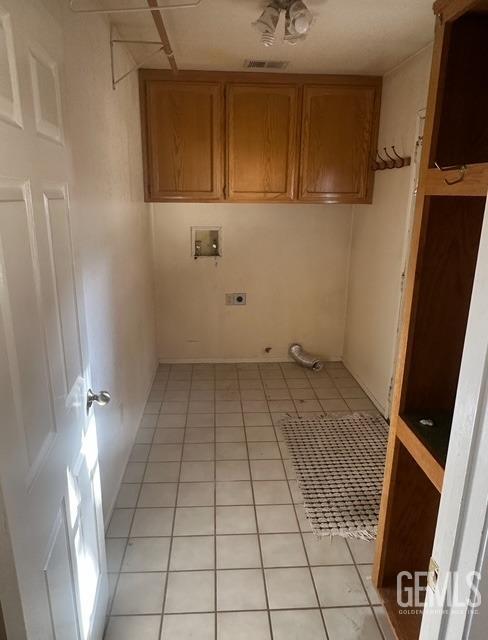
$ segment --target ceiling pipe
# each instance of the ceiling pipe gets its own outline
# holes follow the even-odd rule
[[[151,13],[157,30],[160,37],[163,50],[167,57],[171,68],[174,74],[178,74],[178,69],[175,57],[168,36],[158,4],[158,0],[147,0],[148,7],[154,9]]]

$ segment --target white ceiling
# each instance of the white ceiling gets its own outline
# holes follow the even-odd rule
[[[197,8],[163,11],[163,17],[179,69],[242,70],[244,60],[248,58],[290,61],[287,72],[307,73],[383,74],[426,45],[433,39],[434,20],[430,0],[305,0],[315,19],[307,39],[294,47],[282,42],[281,35],[277,37],[274,47],[266,48],[260,42],[260,35],[252,26],[266,2],[261,0],[202,0]],[[151,13],[127,13],[123,14],[111,14],[111,20],[124,38],[158,40]],[[146,0],[102,0],[103,7],[144,5]],[[169,68],[165,56],[159,53],[142,66],[160,68]],[[154,48],[146,45],[135,45],[130,49],[138,62]],[[78,6],[82,6],[84,0],[77,0]]]

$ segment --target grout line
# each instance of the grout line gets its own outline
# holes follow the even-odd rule
[[[345,538],[346,545],[352,558],[355,569],[361,583],[373,615],[375,621],[383,640],[387,640],[379,623],[375,612],[373,602],[372,604],[367,588],[366,590],[365,582],[358,568],[358,565],[355,558],[350,546],[349,542],[347,538]],[[366,566],[368,566],[372,563],[368,563]],[[365,566],[365,564],[361,565]]]
[[[253,505],[253,510],[255,519],[256,531],[256,535],[259,552],[261,574],[263,585],[267,614],[270,635],[270,639],[273,640],[274,636],[269,601],[268,591],[265,572],[260,533],[255,496],[251,466],[251,462],[249,456],[249,443],[246,428],[244,428],[244,432],[246,440],[247,460],[248,464],[249,476]],[[243,409],[242,400],[241,401],[241,409]]]
[[[269,612],[280,611],[316,611],[320,609],[329,610],[365,609],[370,609],[371,605],[368,604],[364,605],[342,605],[318,607],[283,607],[270,609]],[[213,614],[217,612],[210,610],[204,611],[187,611],[166,613],[165,616],[180,616],[198,614]],[[218,613],[240,613],[265,612],[267,609],[227,609]],[[116,614],[110,617],[122,618],[125,617],[135,617],[158,616],[161,614],[151,613],[131,613],[129,614]]]
[[[314,567],[326,567],[330,568],[343,567],[353,567],[353,564],[315,565],[310,565],[307,560],[307,563],[294,565],[276,565],[264,566],[265,569],[290,569]],[[157,569],[153,570],[137,570],[114,572],[109,573],[137,574],[140,573],[163,573],[165,569]],[[255,566],[237,567],[229,567],[219,568],[219,571],[235,571],[261,568],[259,564]],[[200,569],[171,569],[170,573],[207,572],[212,570],[205,568]],[[297,535],[301,532],[293,531],[289,531],[284,533],[260,534],[262,536],[271,535],[290,536]],[[206,538],[214,537],[210,534],[202,534],[191,537]],[[256,537],[258,534],[235,534],[233,535],[244,536],[244,535]],[[231,534],[219,534],[220,537],[226,537]],[[149,538],[130,538],[133,540],[147,539]],[[368,606],[382,606],[371,604]],[[348,605],[351,606],[359,606],[357,605]],[[148,539],[154,539],[152,537]]]
[[[161,615],[158,638],[162,637],[162,633],[164,614],[169,576],[169,569],[171,560],[173,540],[173,535],[176,517],[176,508],[178,499],[179,485],[179,478],[181,474],[182,461],[180,459],[178,475],[178,481],[176,489],[175,503],[173,513],[171,535],[169,543],[168,555],[163,590],[163,597],[161,607]],[[170,378],[171,370],[169,371],[163,395],[163,401],[164,403],[164,398],[168,389],[168,385]],[[163,407],[163,403],[162,402],[160,413],[158,417],[158,424],[161,411]],[[186,432],[186,426],[184,429],[184,435]]]
[[[213,506],[214,512],[214,607],[215,611],[214,616],[214,638],[217,640],[218,634],[218,618],[217,614],[218,604],[217,600],[218,596],[217,573],[217,497],[217,446],[216,437],[217,433],[216,428],[217,419],[214,413],[214,508]],[[216,385],[214,384],[213,395],[214,407],[216,410],[217,394]]]
[[[292,533],[297,533],[297,531],[286,531],[264,532],[260,534],[264,536],[271,535],[284,535]],[[168,538],[172,536],[168,535],[152,535],[150,536],[131,536],[135,539],[160,538]],[[211,533],[204,534],[190,534],[176,535],[173,537],[181,537],[188,538],[206,536],[211,536]],[[223,533],[217,535],[236,536],[248,536],[255,535],[255,533]],[[265,505],[259,504],[255,506],[295,506],[291,503],[283,504],[272,503]],[[335,564],[313,565],[314,566],[353,566],[352,562],[348,564],[341,563]],[[184,508],[209,508],[213,505],[195,505],[197,506],[183,507]],[[235,506],[240,506],[251,507],[253,504],[247,504],[245,505],[217,505],[222,507]],[[372,565],[370,561],[363,563],[356,563],[360,566]],[[109,538],[110,540],[115,539],[125,539],[125,536],[121,536],[117,537]],[[154,507],[153,509],[170,509],[173,507]]]
[[[179,493],[182,483],[181,478],[183,462],[213,462],[213,485],[214,505],[185,505],[185,508],[212,507],[214,516],[214,611],[197,613],[212,613],[214,617],[214,628],[215,640],[217,640],[218,617],[217,562],[217,462],[231,462],[236,461],[247,462],[249,477],[248,481],[252,494],[252,505],[220,505],[229,507],[242,506],[253,506],[256,528],[256,532],[244,534],[240,533],[227,533],[226,536],[238,536],[243,535],[256,536],[258,542],[260,566],[253,569],[261,569],[266,605],[266,609],[259,609],[254,611],[267,611],[270,631],[272,640],[273,632],[263,557],[261,542],[261,537],[269,535],[284,535],[294,533],[289,531],[261,533],[259,529],[257,515],[257,506],[292,506],[298,526],[298,531],[307,563],[306,565],[281,566],[266,567],[266,569],[285,569],[308,568],[312,582],[317,604],[312,607],[285,607],[275,610],[320,610],[326,635],[328,637],[323,609],[349,608],[350,605],[342,607],[321,607],[313,575],[297,510],[299,503],[294,503],[294,496],[291,486],[291,480],[287,473],[281,445],[284,441],[278,439],[278,414],[284,414],[288,412],[276,411],[270,411],[269,402],[266,393],[275,389],[285,390],[291,398],[295,408],[293,412],[299,414],[301,398],[293,398],[291,394],[302,395],[311,395],[320,403],[316,389],[311,382],[311,378],[308,374],[300,377],[304,385],[290,386],[290,381],[297,379],[286,375],[286,369],[276,363],[273,370],[269,370],[272,374],[279,370],[279,375],[270,376],[265,374],[266,369],[256,365],[251,368],[231,367],[236,375],[224,376],[219,376],[219,368],[212,365],[211,370],[212,376],[205,375],[205,371],[198,375],[198,365],[190,365],[190,373],[189,378],[186,374],[171,376],[179,368],[167,367],[167,377],[162,381],[157,380],[158,371],[154,381],[163,387],[161,392],[162,398],[159,413],[150,415],[157,415],[155,427],[145,427],[153,429],[151,443],[135,443],[142,446],[149,445],[148,459],[153,446],[181,445],[181,454],[179,460],[151,460],[152,463],[160,464],[179,462],[177,482],[164,482],[148,483],[144,482],[149,460],[139,462],[144,465],[144,471],[141,482],[124,484],[139,484],[135,507],[124,507],[120,509],[134,508],[127,537],[115,538],[110,539],[126,539],[124,550],[118,572],[110,572],[117,575],[114,591],[115,598],[121,574],[141,573],[140,571],[121,572],[126,554],[130,535],[137,509],[163,509],[172,507],[137,507],[144,484],[161,484],[176,485],[176,494],[172,522],[171,534],[167,536],[139,536],[135,539],[156,538],[170,538],[167,564],[163,594],[163,598],[159,633],[161,637],[165,611],[165,602],[167,595],[172,551],[174,538],[210,537],[210,534],[195,534],[180,536],[174,536]],[[189,413],[192,391],[210,392],[202,395],[213,396],[213,407],[217,409],[217,392],[223,392],[225,402],[225,391],[235,392],[239,395],[240,415],[244,418],[242,391],[255,391],[249,395],[263,395],[268,411],[248,412],[246,413],[260,413],[270,416],[272,424],[256,427],[261,429],[272,427],[274,436],[274,440],[249,440],[246,424],[242,425],[245,440],[239,441],[222,441],[225,443],[234,445],[245,444],[247,455],[247,459],[238,458],[234,460],[217,460],[217,450],[219,442],[217,444],[217,412],[213,413],[213,460],[183,460],[185,446],[196,444],[212,444],[211,442],[186,442],[187,429],[192,428],[188,426],[188,415],[199,415]],[[290,495],[291,502],[281,503],[264,503],[256,504],[255,483],[264,482],[272,482],[272,479],[254,481],[252,477],[251,464],[254,460],[258,461],[275,463],[279,460],[285,471],[284,479]],[[163,402],[184,402],[179,400],[165,400],[166,391],[183,391],[187,393],[186,408],[186,413],[176,415],[185,415],[185,427],[175,427],[183,432],[183,441],[176,443],[155,443],[154,439],[158,429],[168,429],[173,427],[159,427],[159,420],[162,415],[173,415],[163,413]],[[249,453],[250,445],[270,444],[275,443],[279,450],[279,458],[250,458]],[[372,611],[382,637],[384,637],[370,598],[365,588],[363,579],[357,567],[363,563],[357,563],[351,552],[352,564],[316,565],[320,566],[354,566],[359,578],[367,599],[368,605],[351,605],[355,607],[368,608]],[[331,384],[330,388],[340,391],[336,385],[336,378],[329,376],[323,376],[330,379]],[[183,570],[177,570],[173,573],[193,571],[208,571],[208,569],[187,569]],[[205,483],[210,484],[208,480],[194,480],[189,482],[196,484]],[[157,614],[115,614],[115,617],[124,617],[124,615],[159,615]],[[269,382],[273,380],[282,380],[280,386],[276,387]],[[182,615],[195,612],[179,612],[166,615]],[[301,413],[323,413],[324,409],[321,408],[320,412],[315,411],[311,412],[306,411]],[[221,570],[224,572],[237,570],[229,567]],[[243,480],[226,480],[222,482],[243,482]],[[159,571],[143,571],[142,573],[162,573]],[[110,604],[110,615],[112,615],[113,602],[114,598]],[[244,400],[247,402],[262,401],[262,397],[258,400]],[[239,375],[245,371],[249,371],[249,375]],[[196,402],[205,402],[208,400],[192,400]],[[254,610],[231,610],[237,612]],[[273,480],[282,482],[283,478]],[[310,399],[304,398],[305,403]]]
[[[135,503],[134,507],[127,509],[133,509],[133,513],[131,518],[127,536],[122,538],[126,540],[124,547],[124,549],[119,567],[119,571],[117,572],[117,576],[114,587],[113,592],[110,603],[110,605],[107,609],[106,619],[108,625],[108,621],[112,614],[113,605],[117,591],[122,571],[121,571],[126,554],[130,537],[131,530],[133,525],[136,514],[137,509],[137,505],[141,494],[144,481],[144,477],[146,472],[147,466],[147,459],[146,462],[140,464],[144,464],[144,470],[141,476],[141,483],[126,483],[129,484],[138,484],[139,486]],[[112,517],[115,510],[115,507],[112,513]],[[114,539],[113,537],[108,539]],[[154,439],[154,433],[153,436]],[[130,453],[129,456],[130,459]],[[125,470],[124,473],[125,476]],[[120,492],[120,486],[119,489]]]
[[[315,582],[307,550],[303,536],[303,534],[295,503],[293,501],[293,493],[290,485],[290,481],[284,461],[280,445],[279,448],[283,466],[285,470],[285,475],[288,488],[292,499],[293,507],[298,524],[300,538],[307,562],[310,577],[319,609],[326,638],[328,639],[329,635],[324,617],[318,592]],[[278,440],[278,425],[274,425],[274,427],[276,438],[279,443],[283,441]]]
[[[128,530],[128,535],[121,539],[125,539],[124,550],[121,559],[118,572],[113,572],[118,574],[114,585],[113,591],[109,605],[107,608],[106,619],[106,623],[104,631],[104,637],[106,632],[110,618],[112,615],[113,606],[114,602],[117,592],[122,571],[121,571],[126,554],[131,531],[135,517],[138,503],[141,493],[144,482],[144,477],[146,472],[147,466],[147,459],[146,462],[140,464],[144,464],[144,470],[141,477],[141,482],[137,483],[125,483],[128,484],[139,484],[139,489],[137,493],[137,497],[133,509],[133,513]],[[149,393],[149,397],[152,391],[153,386],[157,376],[158,370],[157,368]],[[157,426],[154,429],[153,435],[151,441],[151,447],[154,437]],[[124,476],[126,471],[129,460],[124,471]],[[138,434],[140,427],[140,422],[137,431]],[[158,421],[156,418],[156,426]],[[124,484],[122,481],[120,485]],[[114,539],[113,537],[108,539]],[[142,416],[140,421],[142,421]],[[157,415],[159,416],[159,412]],[[162,400],[161,405],[162,407]],[[130,453],[129,458],[130,460]],[[120,486],[119,489],[120,492]],[[112,515],[113,518],[113,512]]]
[[[118,587],[121,574],[121,570],[125,557],[127,549],[130,536],[130,532],[133,524],[136,512],[136,508],[134,506],[132,516],[130,520],[130,524],[128,529],[128,533],[127,537],[124,537],[125,541],[124,549],[119,567],[119,571],[117,572],[117,576],[114,587],[109,607],[108,607],[106,616],[107,622],[112,614],[112,610]],[[142,489],[142,483],[140,483],[137,500],[139,499],[140,493]]]

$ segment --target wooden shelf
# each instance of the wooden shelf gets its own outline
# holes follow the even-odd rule
[[[444,468],[446,464],[448,449],[453,417],[453,410],[442,410],[430,409],[419,411],[404,411],[401,415],[403,420],[411,429],[429,451],[437,462]],[[420,421],[427,418],[433,420],[434,426],[426,426]]]
[[[488,163],[480,163],[468,165],[465,171],[462,181],[452,184],[447,184],[446,180],[450,182],[457,180],[461,175],[460,170],[454,169],[447,171],[441,171],[436,168],[428,169],[425,173],[425,182],[424,187],[426,196],[477,196],[486,197],[488,190]]]
[[[385,608],[399,640],[412,640],[418,638],[422,612],[419,608],[413,612],[401,606],[401,601],[407,601],[406,592],[398,603],[396,590],[398,575],[405,571],[411,574],[427,571],[431,555],[436,526],[438,509],[441,496],[439,489],[441,472],[436,462],[412,431],[404,422],[396,418],[393,424],[393,432],[390,438],[385,473],[387,491],[383,495],[380,523],[373,574],[373,581],[384,600]],[[413,583],[408,579],[403,586],[405,590]],[[437,478],[434,472],[437,465]]]
[[[438,491],[442,492],[442,487],[444,475],[444,468],[432,453],[426,445],[402,417],[397,417],[396,433],[397,437],[405,447]]]

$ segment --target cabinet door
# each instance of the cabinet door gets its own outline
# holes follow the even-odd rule
[[[221,83],[178,82],[147,80],[143,105],[143,123],[145,138],[146,198],[150,201],[217,200],[222,198],[223,174],[222,115],[223,105]]]
[[[227,144],[228,184],[227,195],[229,199],[238,201],[267,200],[292,200],[295,192],[296,163],[298,87],[291,85],[273,85],[231,84],[227,90]]]
[[[300,177],[300,200],[312,202],[351,203],[364,203],[371,202],[373,181],[372,162],[376,142],[379,101],[375,99],[379,89],[373,86],[305,86],[304,91]]]

